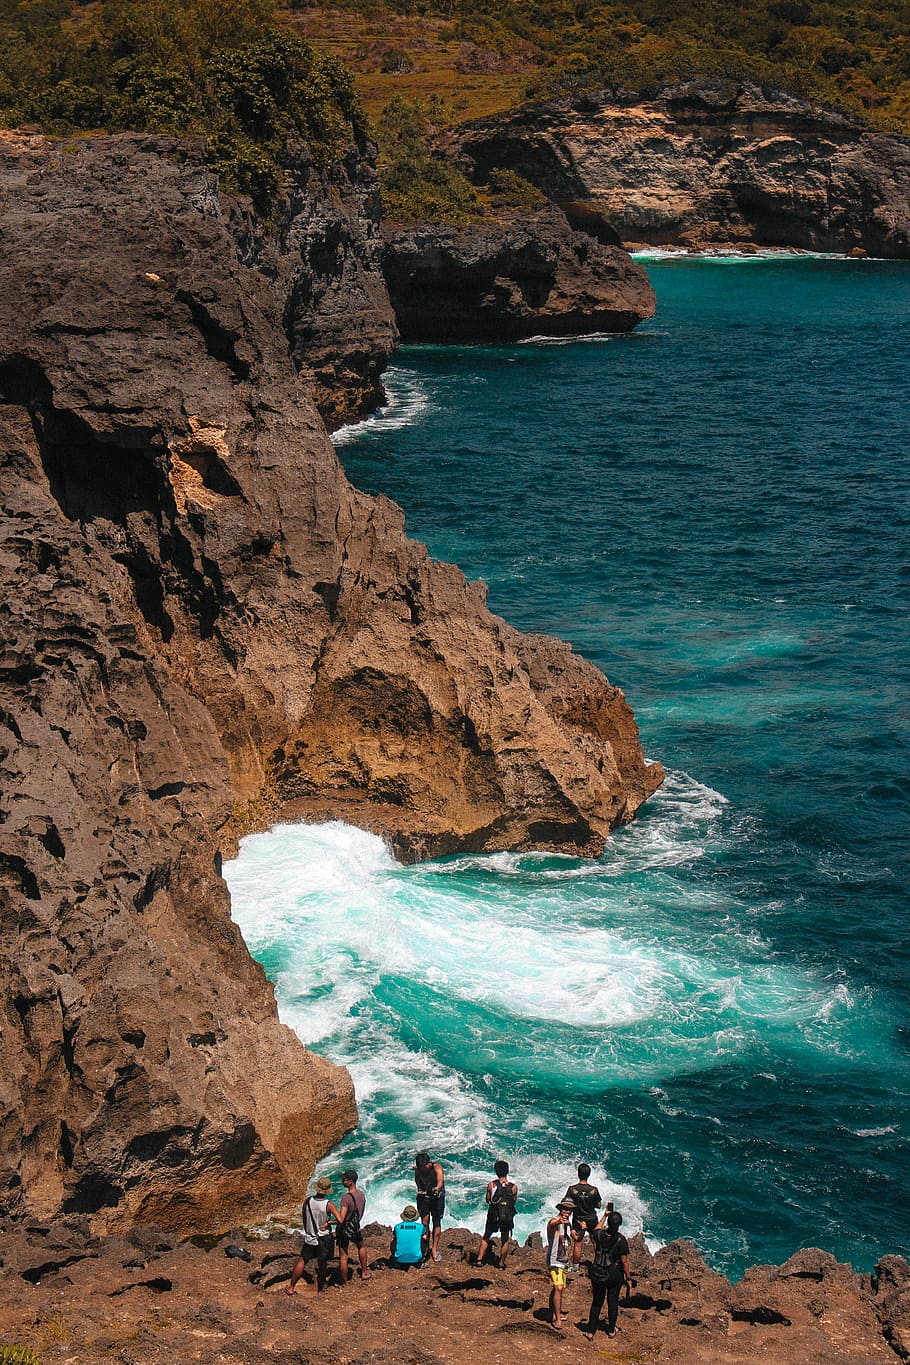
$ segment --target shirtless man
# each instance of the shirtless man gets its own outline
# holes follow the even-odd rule
[[[441,1222],[445,1206],[445,1190],[443,1169],[440,1163],[432,1160],[427,1152],[421,1152],[416,1155],[414,1176],[417,1189],[417,1209],[428,1235],[428,1242],[431,1258],[436,1261],[441,1261],[442,1257],[438,1250],[441,1233]],[[432,1232],[429,1231],[432,1218]]]

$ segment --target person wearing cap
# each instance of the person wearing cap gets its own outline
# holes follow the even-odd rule
[[[607,1322],[607,1335],[612,1338],[619,1330],[617,1323],[620,1290],[623,1284],[631,1285],[628,1242],[619,1230],[622,1224],[622,1216],[609,1205],[591,1236],[594,1249],[594,1259],[590,1268],[592,1299],[588,1323],[584,1333],[588,1340],[593,1340],[599,1321],[600,1311],[606,1298],[608,1311]]]
[[[303,1205],[303,1237],[301,1253],[293,1268],[290,1281],[284,1292],[292,1296],[309,1260],[315,1257],[317,1261],[316,1280],[318,1292],[322,1292],[326,1285],[328,1262],[333,1252],[335,1241],[330,1220],[341,1221],[341,1214],[328,1197],[332,1191],[332,1181],[326,1177],[320,1177],[315,1183],[313,1194],[307,1197]]]
[[[370,1280],[372,1276],[368,1268],[366,1251],[363,1240],[362,1224],[366,1201],[365,1193],[357,1187],[358,1175],[357,1171],[350,1169],[342,1173],[341,1180],[346,1192],[341,1200],[336,1236],[341,1284],[346,1285],[348,1281],[348,1251],[352,1244],[357,1248],[362,1280]]]
[[[552,1326],[559,1331],[562,1326],[562,1298],[566,1283],[573,1237],[571,1226],[571,1218],[574,1211],[574,1202],[563,1198],[556,1206],[557,1212],[547,1225],[547,1265],[551,1288],[549,1302]]]
[[[408,1269],[412,1266],[422,1264],[428,1255],[428,1239],[425,1226],[414,1205],[408,1204],[403,1208],[400,1222],[394,1226],[391,1247],[391,1264],[399,1268]]]

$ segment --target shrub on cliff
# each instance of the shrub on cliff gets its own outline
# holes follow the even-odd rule
[[[267,208],[279,184],[289,145],[304,139],[318,164],[336,160],[353,140],[364,142],[367,124],[350,74],[334,56],[317,52],[296,34],[268,26],[275,14],[274,0],[105,0],[100,10],[71,15],[68,0],[0,0],[0,123],[36,122],[51,135],[96,130],[207,134],[210,160],[228,186],[251,194],[261,210]]]
[[[396,222],[423,221],[438,223],[465,224],[481,216],[482,210],[476,191],[464,174],[448,161],[432,155],[430,148],[431,125],[424,107],[396,96],[384,108],[377,124],[380,151],[379,168],[382,188],[384,217]]]

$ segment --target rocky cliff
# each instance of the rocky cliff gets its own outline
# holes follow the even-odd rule
[[[589,332],[626,332],[654,313],[656,302],[646,272],[623,251],[600,243],[590,233],[572,231],[564,214],[554,206],[534,211],[514,212],[500,221],[483,221],[464,227],[425,225],[385,225],[385,275],[402,338],[406,341],[508,342],[538,334],[563,336]]]
[[[276,1019],[272,991],[232,927],[219,856],[237,832],[282,811],[347,817],[384,832],[407,857],[445,849],[552,846],[594,853],[661,780],[659,766],[644,764],[633,719],[620,693],[562,643],[520,636],[486,610],[483,590],[406,538],[399,508],[350,487],[288,351],[286,294],[261,267],[264,255],[191,146],[132,136],[63,141],[5,134],[0,142],[0,492],[0,918],[4,991],[0,1037],[0,1214],[45,1218],[61,1211],[87,1215],[98,1229],[152,1220],[174,1231],[218,1227],[290,1200],[323,1152],[356,1120],[348,1074],[306,1053]]]
[[[466,126],[447,146],[470,157],[479,182],[498,166],[517,171],[556,201],[590,202],[605,214],[625,242],[705,247],[714,244],[792,247],[831,252],[863,251],[875,256],[910,257],[910,139],[877,132],[862,123],[781,94],[770,94],[748,84],[691,84],[665,87],[649,100],[620,89],[609,89],[522,108],[512,115]]]
[[[305,144],[289,156],[282,190],[269,225],[264,225],[246,202],[235,202],[229,217],[241,260],[262,272],[277,296],[293,360],[312,399],[330,430],[375,410],[384,399],[381,376],[399,336],[382,272],[379,184],[369,154],[352,145],[345,159],[328,173],[314,165]]]
[[[547,1309],[548,1283],[539,1233],[510,1255],[507,1270],[474,1263],[480,1234],[457,1228],[442,1231],[442,1262],[410,1273],[387,1267],[390,1229],[369,1223],[364,1238],[373,1278],[316,1295],[313,1285],[302,1281],[291,1299],[284,1294],[299,1247],[298,1239],[281,1235],[245,1242],[249,1261],[224,1254],[243,1234],[207,1252],[147,1228],[101,1240],[73,1221],[52,1226],[38,1225],[7,1236],[0,1273],[0,1337],[40,1349],[42,1365],[151,1365],[301,1365],[301,1337],[307,1365],[450,1365],[475,1359],[572,1365],[599,1359],[681,1365],[893,1365],[910,1357],[910,1271],[904,1258],[888,1255],[861,1274],[820,1249],[801,1249],[782,1265],[751,1267],[736,1285],[709,1267],[691,1241],[676,1241],[651,1255],[641,1234],[630,1239],[632,1292],[620,1301],[620,1339],[609,1340],[601,1328],[591,1345],[582,1334],[592,1299],[587,1275],[569,1276],[563,1330],[551,1328]]]

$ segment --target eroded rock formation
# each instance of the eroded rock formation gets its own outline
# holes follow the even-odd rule
[[[434,225],[385,225],[385,274],[403,341],[509,342],[536,334],[562,336],[591,332],[626,332],[655,313],[655,296],[645,271],[622,250],[603,244],[587,233],[573,231],[560,209],[553,206],[535,211],[517,212],[502,221],[481,222],[460,228]]]
[[[99,1229],[153,1220],[175,1231],[215,1228],[287,1202],[356,1115],[348,1073],[308,1055],[276,1018],[271,989],[231,925],[219,857],[236,832],[286,810],[351,818],[383,832],[410,857],[442,849],[554,846],[593,852],[660,782],[660,767],[644,764],[632,716],[620,693],[564,644],[522,638],[486,610],[483,590],[406,538],[399,508],[350,487],[287,350],[281,288],[239,257],[251,250],[194,148],[135,136],[62,142],[7,134],[0,142],[0,458],[3,507],[0,522],[0,960],[5,984],[0,1042],[0,1214],[47,1218],[63,1210],[87,1215]]]
[[[621,1336],[612,1342],[601,1330],[590,1345],[581,1334],[591,1301],[587,1274],[572,1277],[564,1296],[565,1327],[556,1333],[548,1323],[548,1285],[539,1233],[510,1255],[507,1270],[474,1263],[480,1234],[455,1227],[442,1232],[442,1262],[411,1273],[388,1268],[389,1229],[370,1223],[364,1236],[373,1279],[319,1295],[305,1282],[291,1299],[284,1294],[300,1242],[285,1235],[250,1241],[238,1234],[207,1252],[148,1229],[96,1240],[72,1223],[17,1232],[6,1240],[0,1276],[0,1337],[38,1347],[44,1365],[106,1365],[112,1358],[121,1364],[300,1365],[302,1337],[307,1365],[441,1365],[479,1358],[537,1364],[542,1355],[557,1365],[574,1365],[594,1359],[663,1362],[668,1365],[894,1365],[910,1356],[910,1270],[902,1257],[884,1256],[873,1273],[860,1273],[817,1248],[799,1251],[782,1265],[753,1267],[736,1285],[709,1267],[691,1241],[676,1241],[651,1255],[640,1233],[629,1243],[634,1286],[620,1308]],[[248,1261],[224,1253],[241,1244]]]
[[[910,257],[910,139],[874,131],[861,123],[783,94],[768,94],[751,85],[693,83],[663,88],[652,100],[615,88],[522,108],[512,115],[466,126],[448,145],[470,157],[480,182],[496,167],[513,168],[557,201],[588,202],[604,213],[625,243],[670,244],[699,248],[715,244],[785,246],[832,252],[864,251],[873,256]]]

